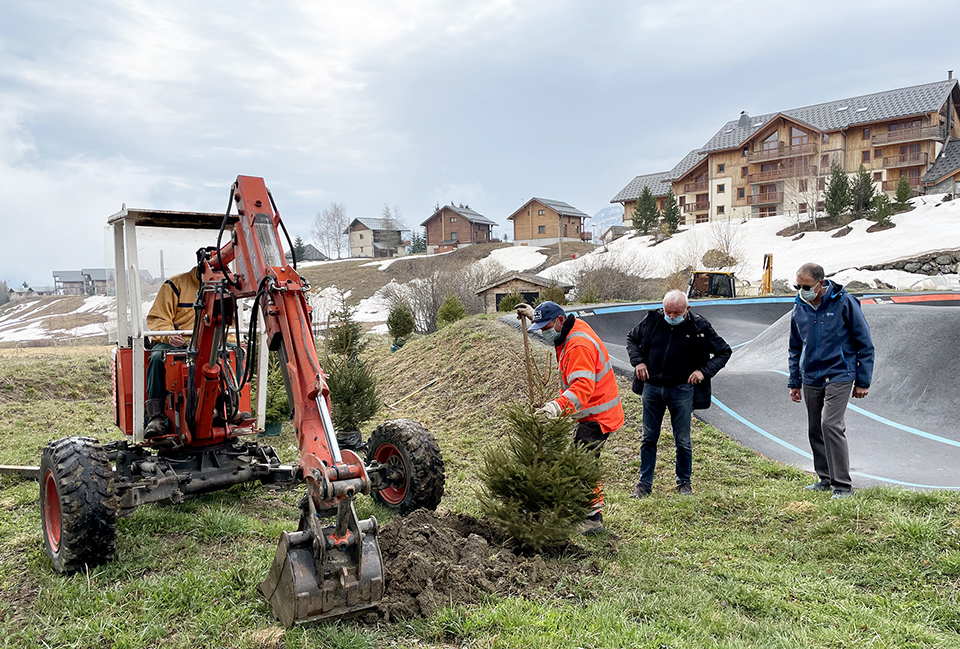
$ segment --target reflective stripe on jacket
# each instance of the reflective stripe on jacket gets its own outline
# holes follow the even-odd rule
[[[572,315],[574,322],[562,343],[556,348],[559,367],[559,374],[562,393],[557,401],[565,413],[574,412],[574,417],[582,421],[596,421],[604,434],[620,429],[625,421],[618,388],[609,355],[603,343],[589,325]]]

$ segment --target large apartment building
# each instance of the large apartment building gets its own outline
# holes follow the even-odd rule
[[[833,163],[839,164],[849,175],[857,173],[861,163],[872,176],[876,190],[893,194],[901,177],[905,177],[913,190],[957,191],[960,180],[960,125],[957,106],[960,101],[960,87],[950,72],[946,80],[751,117],[745,112],[725,125],[701,147],[688,153],[671,171],[636,177],[610,201],[624,204],[624,222],[629,222],[642,189],[648,186],[660,204],[670,189],[674,192],[687,225],[731,218],[742,219],[783,214],[803,214],[822,207],[824,191]]]

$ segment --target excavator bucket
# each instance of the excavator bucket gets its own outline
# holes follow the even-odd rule
[[[301,517],[300,531],[282,532],[269,576],[259,585],[259,589],[271,604],[274,614],[286,628],[350,615],[379,604],[383,591],[382,561],[377,538],[377,522],[375,518],[357,521],[352,502],[346,501],[339,506],[336,526],[320,529],[312,502]]]

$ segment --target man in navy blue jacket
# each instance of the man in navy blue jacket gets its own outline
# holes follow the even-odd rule
[[[823,267],[808,262],[797,271],[796,287],[798,294],[792,313],[789,347],[789,386],[791,399],[795,402],[806,401],[809,438],[819,481],[806,488],[815,491],[833,491],[832,499],[852,496],[853,490],[850,475],[844,415],[851,392],[854,398],[866,398],[871,384],[874,356],[874,350],[869,327],[863,315],[859,301],[838,284],[825,278]]]

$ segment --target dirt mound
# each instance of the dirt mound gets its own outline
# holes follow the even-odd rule
[[[447,604],[478,604],[484,595],[495,594],[534,597],[542,593],[553,598],[565,596],[570,588],[557,585],[579,581],[561,578],[572,573],[593,570],[570,562],[565,565],[545,561],[538,555],[531,557],[516,556],[508,547],[508,540],[503,533],[485,522],[464,514],[443,514],[420,509],[406,517],[397,517],[381,529],[379,539],[385,573],[385,591],[379,607],[379,615],[385,622],[429,616]]]

